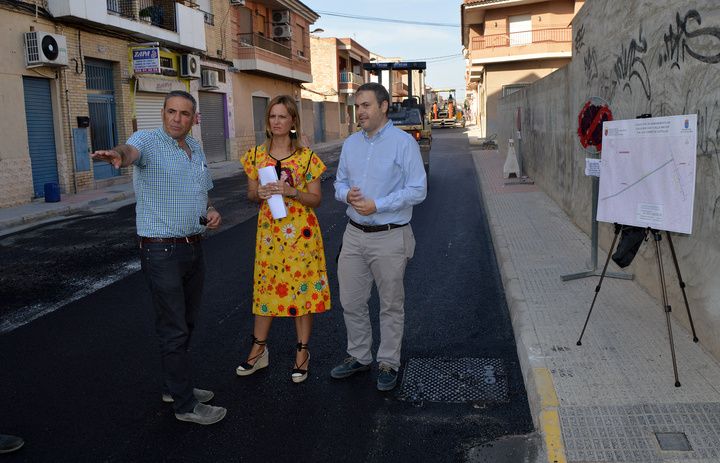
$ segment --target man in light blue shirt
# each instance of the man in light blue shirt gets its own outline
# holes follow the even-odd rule
[[[359,87],[355,97],[357,114],[362,131],[349,136],[343,146],[334,184],[336,200],[348,204],[347,213],[349,220],[343,239],[342,249],[338,261],[338,277],[348,339],[347,353],[351,356],[332,370],[331,377],[342,378],[369,369],[372,362],[372,332],[368,303],[374,280],[380,297],[380,345],[376,356],[380,372],[377,383],[378,390],[392,390],[396,384],[400,365],[402,340],[404,329],[404,274],[407,262],[414,256],[415,240],[410,223],[413,207],[426,198],[426,176],[418,144],[410,135],[394,127],[386,115],[391,101],[387,90],[380,83],[367,83]]]
[[[210,391],[194,388],[190,376],[187,354],[190,340],[199,312],[206,271],[206,266],[202,244],[205,228],[216,229],[221,225],[221,215],[210,205],[208,194],[212,184],[201,145],[188,134],[197,120],[196,101],[188,92],[172,91],[166,97],[162,112],[163,126],[155,130],[142,130],[133,134],[127,143],[108,150],[95,151],[93,158],[111,163],[116,167],[134,165],[133,181],[137,200],[136,211],[137,232],[140,238],[141,268],[151,291],[155,317],[155,326],[161,352],[162,374],[164,383],[162,390],[163,401],[173,403],[176,419],[207,425],[224,419],[227,409],[204,404],[215,395]]]

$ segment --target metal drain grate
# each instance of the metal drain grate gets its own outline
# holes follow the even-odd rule
[[[692,448],[685,434],[681,432],[656,432],[655,435],[662,451],[692,451]]]
[[[496,403],[503,402],[509,402],[507,378],[502,359],[476,358],[461,358],[457,359],[443,358],[431,358],[429,359],[409,359],[403,375],[402,386],[399,399],[418,403],[422,401],[459,403],[466,402]]]

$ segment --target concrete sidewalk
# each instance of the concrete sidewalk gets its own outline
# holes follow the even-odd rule
[[[0,235],[14,232],[42,221],[75,214],[122,201],[134,202],[135,196],[132,181],[110,187],[85,191],[75,194],[62,194],[59,202],[45,202],[43,198],[39,198],[30,203],[19,206],[0,209]],[[244,171],[239,161],[226,161],[208,165],[213,180],[238,174]],[[339,147],[346,140],[344,138],[311,145],[311,149],[319,153],[325,150]]]
[[[585,271],[591,250],[590,239],[572,223],[559,207],[534,185],[506,185],[503,176],[505,157],[497,151],[476,149],[472,153],[515,332],[519,355],[535,423],[543,438],[550,462],[632,461],[637,462],[720,462],[720,367],[717,361],[692,339],[692,334],[673,320],[671,324],[681,387],[675,386],[667,324],[663,307],[634,281],[609,278],[604,279],[580,346],[576,345],[592,303],[599,277],[590,277],[562,282],[561,276]],[[621,270],[612,261],[607,272],[632,272],[633,266]],[[674,272],[666,275],[666,285],[678,285]],[[607,257],[607,250],[598,250],[601,271]],[[674,306],[674,313],[685,313],[685,306]],[[479,139],[472,129],[468,133],[470,141]]]

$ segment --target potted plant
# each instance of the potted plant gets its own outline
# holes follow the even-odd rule
[[[139,13],[140,19],[148,23],[152,23],[152,12],[150,8],[143,8]]]

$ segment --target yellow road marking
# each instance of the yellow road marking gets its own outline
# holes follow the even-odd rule
[[[535,382],[541,401],[539,421],[542,435],[545,441],[546,448],[548,455],[548,461],[551,463],[565,463],[565,458],[558,409],[558,400],[554,390],[551,375],[547,368],[537,368],[533,371],[535,378]]]

